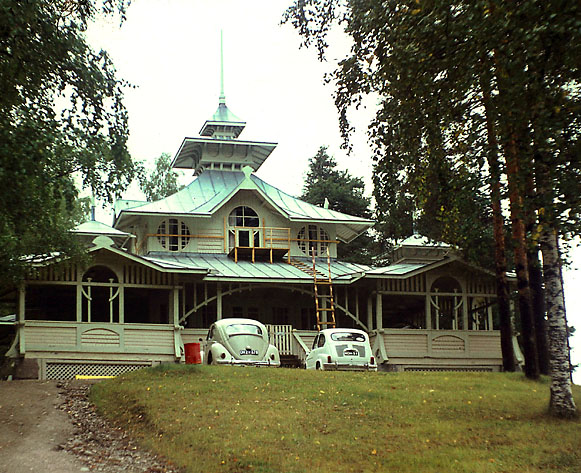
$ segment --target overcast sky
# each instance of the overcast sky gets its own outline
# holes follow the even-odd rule
[[[129,150],[135,160],[144,161],[151,166],[162,151],[174,155],[185,137],[197,136],[205,120],[209,119],[217,108],[220,89],[220,29],[224,36],[224,59],[226,103],[232,112],[248,123],[240,139],[279,143],[277,147],[256,174],[269,183],[295,196],[301,193],[308,162],[322,144],[327,146],[341,168],[366,181],[366,194],[371,194],[371,153],[365,142],[370,110],[363,110],[353,117],[357,129],[353,154],[349,156],[342,150],[331,86],[324,84],[323,77],[349,47],[348,39],[335,35],[328,63],[318,63],[315,50],[299,49],[299,36],[290,25],[280,25],[281,16],[292,0],[135,0],[128,10],[126,22],[119,28],[118,21],[100,22],[89,29],[89,38],[94,47],[108,50],[121,77],[137,87],[127,90],[125,102],[129,113],[130,136]],[[581,347],[581,279],[577,264],[565,272],[569,323],[577,327],[578,333],[572,340],[572,345]],[[101,209],[98,219],[109,224],[113,218]],[[141,199],[142,195],[134,188],[124,197]],[[576,249],[575,262],[581,262],[581,251]],[[581,353],[574,353],[574,362],[581,363]],[[581,373],[577,373],[576,382],[581,384]]]
[[[299,37],[290,25],[280,26],[281,16],[291,0],[261,0],[253,1],[227,0],[137,0],[130,6],[126,21],[120,29],[117,21],[101,22],[89,32],[92,44],[107,50],[111,55],[121,77],[138,87],[126,92],[126,103],[130,116],[130,151],[134,159],[151,162],[163,152],[175,154],[184,137],[197,136],[204,122],[211,117],[217,107],[220,88],[220,29],[224,37],[224,61],[226,102],[231,111],[248,124],[239,139],[274,142],[279,145],[257,173],[264,180],[294,195],[300,194],[309,158],[313,156],[321,145],[327,145],[341,167],[369,182],[371,171],[370,151],[365,144],[366,126],[362,126],[356,152],[348,157],[340,148],[337,116],[332,97],[332,87],[323,83],[324,73],[332,70],[332,61],[325,64],[318,62],[314,50],[299,49]],[[338,49],[345,51],[350,44],[344,39]]]

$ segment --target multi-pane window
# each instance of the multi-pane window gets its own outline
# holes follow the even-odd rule
[[[236,208],[230,213],[229,218],[229,225],[232,227],[259,227],[259,218],[256,212],[252,208],[245,206],[241,206]]]
[[[188,244],[190,237],[190,233],[189,229],[185,223],[177,219],[170,218],[161,222],[158,228],[157,236],[158,240],[164,249],[171,251],[176,251],[183,250]]]
[[[260,225],[260,220],[257,214],[252,208],[245,206],[241,206],[234,209],[230,214],[228,218],[228,223],[231,228],[230,233],[230,246],[245,247],[260,247],[260,230],[253,230],[250,228],[258,228]]]
[[[302,252],[309,256],[313,256],[325,255],[329,244],[329,235],[324,229],[316,225],[308,225],[300,230],[297,237],[298,241],[298,245]]]

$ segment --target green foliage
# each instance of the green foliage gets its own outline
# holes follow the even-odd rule
[[[178,174],[172,170],[171,163],[171,156],[167,153],[163,153],[155,160],[155,169],[149,175],[141,174],[139,178],[140,186],[148,201],[155,201],[161,199],[180,191],[184,186],[178,184]]]
[[[301,199],[314,205],[323,206],[327,198],[329,202],[329,209],[360,217],[369,218],[370,214],[369,208],[370,204],[370,199],[364,196],[364,184],[361,178],[353,177],[346,171],[340,171],[336,169],[337,164],[334,158],[328,155],[326,146],[321,146],[314,157],[309,159],[309,166]]]
[[[418,1],[301,0],[294,3],[286,12],[285,19],[297,28],[307,46],[314,44],[322,57],[327,46],[327,36],[333,25],[341,24],[354,41],[351,51],[332,76],[336,92],[335,100],[341,117],[340,126],[347,147],[352,126],[347,117],[348,110],[359,105],[363,97],[371,93],[379,97],[378,111],[370,127],[370,138],[375,150],[375,196],[378,203],[379,219],[392,238],[406,236],[412,214],[420,231],[428,236],[471,248],[491,247],[489,206],[490,186],[498,176],[491,176],[485,161],[490,152],[503,152],[509,144],[517,147],[519,156],[518,184],[523,195],[526,182],[536,176],[538,192],[527,199],[529,211],[543,209],[547,219],[568,235],[580,232],[579,207],[581,158],[579,137],[581,30],[581,8],[577,2],[549,1],[545,2],[465,1],[448,2]],[[491,251],[471,257],[489,262]],[[483,105],[485,91],[491,95],[488,111]],[[403,226],[395,221],[403,214],[407,215]],[[487,124],[492,126],[494,142],[487,132]]]
[[[14,283],[23,277],[26,267],[22,257],[50,253],[71,254],[79,250],[68,231],[80,220],[77,206],[78,184],[92,191],[98,199],[110,201],[133,179],[134,167],[126,148],[128,134],[127,114],[122,102],[124,83],[116,78],[114,66],[105,51],[94,51],[87,45],[84,34],[88,23],[99,13],[124,16],[128,1],[124,0],[69,2],[5,0],[0,7],[0,151],[0,284]]]
[[[341,171],[336,169],[337,164],[334,158],[328,155],[326,146],[321,146],[314,157],[310,158],[309,166],[301,199],[312,204],[323,207],[327,198],[329,209],[359,217],[370,218],[371,213],[369,209],[370,199],[364,196],[364,184],[362,179],[352,176],[346,171]],[[338,258],[346,261],[362,263],[371,263],[373,240],[367,231],[352,242],[338,245]]]
[[[580,419],[558,424],[546,414],[548,399],[547,380],[529,382],[520,374],[492,373],[382,373],[317,372],[293,369],[234,369],[227,367],[182,365],[137,371],[113,380],[95,384],[90,394],[99,410],[150,448],[190,472],[231,472],[250,471],[303,473],[367,471],[413,473],[536,472],[571,473],[579,471],[581,456],[578,447],[581,430]]]

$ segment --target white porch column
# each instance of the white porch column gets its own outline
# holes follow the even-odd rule
[[[355,290],[355,315],[357,320],[360,321],[359,304],[359,291],[357,287]]]
[[[173,325],[176,326],[179,324],[179,287],[173,287],[171,291],[171,318],[170,320]]]
[[[26,289],[24,284],[21,284],[18,288],[18,320],[20,323],[24,323],[25,319],[25,299]]]
[[[493,326],[493,316],[492,305],[490,299],[491,298],[486,298],[487,308],[487,313],[488,325],[487,330],[492,331],[494,327]]]
[[[21,355],[25,355],[25,337],[24,333],[25,313],[25,301],[26,289],[24,284],[20,284],[18,288],[18,318],[19,326],[18,324],[19,346],[19,350]]]
[[[367,323],[368,329],[369,331],[373,330],[373,304],[372,295],[369,295],[368,299],[367,300]]]
[[[83,302],[82,283],[80,277],[77,281],[76,290],[76,320],[78,323],[82,322],[82,306]]]
[[[463,330],[469,330],[468,319],[468,298],[465,292],[463,290],[462,299],[462,319],[463,323],[462,324]]]
[[[426,329],[428,330],[432,330],[431,306],[431,297],[429,293],[426,293],[425,298],[425,309],[426,325]]]
[[[217,283],[217,300],[216,298],[217,304],[217,320],[221,320],[223,316],[222,291],[222,287],[221,283]]]
[[[119,307],[119,313],[118,311],[119,317],[119,323],[122,324],[124,323],[124,289],[125,289],[123,284],[120,284],[119,289],[118,301]]]
[[[377,292],[376,301],[376,326],[377,330],[379,330],[383,329],[383,321],[382,302],[382,298],[383,294],[379,291]]]

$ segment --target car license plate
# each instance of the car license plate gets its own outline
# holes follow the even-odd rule
[[[345,349],[343,353],[343,356],[359,356],[359,352],[355,349]]]
[[[258,350],[250,349],[244,349],[240,350],[240,356],[249,355],[258,355]]]

